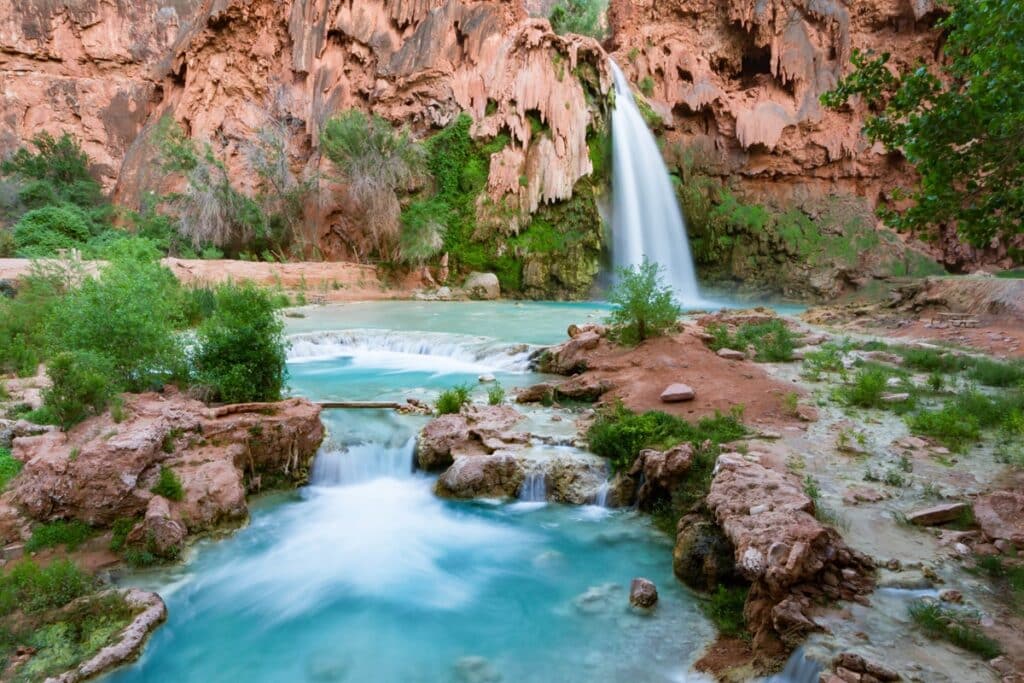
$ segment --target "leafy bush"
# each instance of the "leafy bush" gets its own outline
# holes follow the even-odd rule
[[[438,254],[444,249],[444,228],[446,207],[436,200],[422,200],[411,203],[401,214],[401,231],[399,247],[399,253],[402,261],[412,264],[422,264]]]
[[[761,323],[749,323],[741,325],[733,335],[724,325],[716,324],[708,326],[707,330],[714,338],[708,345],[714,350],[725,348],[743,351],[749,346],[753,346],[755,350],[755,360],[762,362],[784,362],[792,360],[793,352],[796,346],[796,336],[781,319],[774,319]]]
[[[930,373],[936,372],[941,373],[950,373],[959,371],[967,365],[967,359],[945,350],[914,348],[905,347],[898,350],[904,361],[904,366],[913,369]]]
[[[996,387],[1008,387],[1017,386],[1024,382],[1024,364],[1019,362],[1007,363],[988,358],[978,358],[971,361],[968,375],[970,379],[987,386]]]
[[[19,474],[23,466],[22,462],[12,457],[10,450],[0,447],[0,494],[4,491],[11,480]]]
[[[197,347],[194,362],[199,382],[211,388],[215,399],[227,402],[268,401],[279,400],[284,382],[286,357],[283,324],[275,312],[276,306],[270,294],[250,284],[236,285],[228,283],[216,289],[216,305],[213,313],[197,330]]]
[[[717,444],[737,439],[746,434],[746,430],[735,416],[716,415],[712,418],[703,418],[695,425],[675,416],[659,411],[650,411],[638,414],[618,403],[615,407],[601,411],[587,433],[590,450],[600,456],[608,458],[615,471],[624,471],[630,468],[642,449],[651,448],[663,450],[684,442],[700,444],[707,440]]]
[[[94,535],[94,530],[88,525],[78,520],[67,521],[63,520],[58,520],[36,526],[29,541],[25,545],[25,551],[34,552],[46,548],[65,545],[69,551],[73,551]]]
[[[17,256],[31,258],[55,256],[59,250],[74,249],[82,249],[89,241],[103,230],[105,226],[96,226],[82,209],[72,204],[55,204],[32,210],[24,214],[13,228],[13,235]]]
[[[94,586],[93,580],[68,560],[57,560],[42,568],[30,560],[22,560],[9,569],[0,579],[0,616],[5,616],[18,609],[31,613],[65,605],[72,600],[90,592]]]
[[[605,29],[603,17],[607,4],[607,0],[560,0],[550,11],[549,20],[554,31],[560,35],[573,33],[592,37],[602,41],[605,35]]]
[[[908,420],[909,429],[914,433],[933,437],[952,450],[959,451],[969,444],[977,441],[980,437],[980,427],[977,419],[972,415],[963,413],[950,403],[939,410],[924,411],[911,416]]]
[[[859,369],[852,382],[844,385],[838,391],[839,396],[848,405],[866,408],[877,408],[885,406],[880,398],[887,390],[887,381],[892,375],[879,367],[870,366]]]
[[[608,300],[616,307],[608,317],[607,322],[613,326],[616,339],[626,344],[636,344],[646,339],[664,334],[676,323],[682,311],[676,302],[671,288],[664,285],[661,279],[661,265],[645,260],[643,264],[618,270],[619,281],[608,295]]]
[[[111,528],[112,534],[109,549],[114,552],[119,552],[126,547],[128,536],[136,524],[136,520],[129,518],[118,518],[113,524]]]
[[[47,362],[47,373],[52,385],[42,391],[45,404],[53,414],[62,430],[66,431],[89,416],[101,413],[105,408],[113,393],[111,384],[112,364],[106,357],[89,351],[60,352]]]
[[[50,348],[54,351],[85,351],[109,358],[112,368],[114,386],[132,391],[145,390],[183,372],[183,352],[180,342],[174,333],[174,324],[177,313],[177,283],[172,274],[158,262],[121,257],[112,261],[97,279],[88,278],[56,303],[46,327]]]
[[[715,591],[700,601],[699,606],[707,618],[713,622],[721,635],[734,638],[749,638],[749,634],[746,629],[746,621],[744,615],[744,608],[749,590],[747,586],[728,587],[723,585],[718,585]]]
[[[929,600],[920,599],[912,602],[908,607],[908,613],[912,620],[930,636],[946,640],[968,651],[979,654],[986,659],[991,659],[1000,655],[1002,651],[998,643],[984,635],[978,626],[961,613]]]
[[[452,414],[456,414],[460,412],[462,408],[470,402],[471,387],[465,384],[458,385],[442,392],[439,397],[435,405],[435,409],[438,415]]]
[[[173,501],[181,501],[184,497],[184,491],[181,480],[173,470],[165,466],[161,466],[159,478],[156,484],[152,487],[151,492]]]

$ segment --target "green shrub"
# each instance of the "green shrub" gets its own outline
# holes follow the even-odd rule
[[[285,377],[286,347],[282,323],[276,314],[275,302],[269,293],[250,284],[236,285],[228,283],[217,288],[215,309],[212,315],[201,324],[197,332],[197,349],[194,360],[198,381],[211,388],[215,399],[226,402],[275,401],[280,399]]]
[[[908,422],[911,431],[916,434],[929,436],[934,438],[952,450],[959,451],[969,444],[977,441],[980,437],[980,429],[978,421],[974,416],[963,413],[950,403],[939,410],[923,411],[909,417]]]
[[[968,361],[965,357],[956,355],[948,351],[936,349],[908,348],[902,348],[897,350],[904,360],[903,365],[912,369],[930,373],[936,372],[945,373],[958,372],[966,366]]]
[[[0,447],[0,494],[6,489],[8,483],[18,475],[23,467],[23,463],[13,457],[8,449]]]
[[[998,643],[985,635],[976,624],[970,622],[965,615],[932,601],[920,599],[909,604],[908,613],[912,620],[930,636],[946,640],[964,649],[982,656],[987,660],[999,656],[1002,652]]]
[[[994,387],[1011,387],[1020,385],[1024,380],[1024,364],[1019,362],[1011,363],[1006,363],[987,358],[978,358],[971,360],[968,376],[972,380],[984,385]]]
[[[94,531],[90,526],[79,520],[58,520],[36,526],[29,541],[25,545],[25,551],[34,552],[46,548],[65,545],[69,551],[73,551],[94,535]]]
[[[495,382],[487,389],[488,403],[490,405],[500,405],[504,403],[506,396],[506,392],[500,383]]]
[[[45,404],[55,417],[59,426],[65,431],[90,416],[102,413],[113,394],[111,379],[113,371],[111,362],[104,356],[88,351],[60,352],[47,363],[47,374],[52,384],[42,391]]]
[[[796,336],[781,319],[773,319],[763,323],[749,323],[741,325],[733,335],[724,325],[716,324],[708,326],[707,331],[713,338],[709,343],[709,347],[716,351],[722,348],[730,348],[744,352],[749,345],[755,348],[755,360],[762,362],[783,362],[790,361],[796,346]]]
[[[844,385],[838,391],[839,395],[847,405],[865,408],[877,408],[884,407],[881,397],[888,389],[887,381],[892,375],[881,368],[870,366],[859,369],[852,382]]]
[[[26,147],[21,148],[10,158],[0,163],[0,173],[27,181],[29,191],[47,195],[57,201],[67,201],[83,206],[94,206],[103,203],[102,187],[90,174],[90,159],[73,137],[66,133],[57,139],[44,132],[33,137],[30,144],[36,149],[34,153]],[[30,181],[42,181],[35,187]]]
[[[13,234],[17,256],[31,258],[55,256],[58,251],[64,249],[83,248],[87,243],[100,229],[95,226],[83,210],[71,204],[45,206],[41,208],[32,210],[23,215],[14,227]]]
[[[713,622],[721,635],[734,638],[749,638],[749,634],[746,629],[746,621],[744,615],[744,608],[749,590],[746,586],[729,587],[722,585],[717,585],[716,590],[700,601],[699,606],[707,618]]]
[[[54,352],[67,351],[84,351],[107,357],[112,364],[112,385],[131,391],[147,390],[181,373],[184,360],[182,346],[174,331],[174,323],[178,313],[177,283],[172,274],[157,261],[143,260],[122,256],[111,262],[96,279],[88,278],[56,303],[46,326],[50,349]]]
[[[69,560],[56,560],[42,569],[32,560],[22,560],[8,569],[0,579],[0,616],[5,616],[19,609],[31,613],[65,605],[72,600],[88,593],[94,588],[94,581]]]
[[[175,472],[170,468],[165,466],[161,466],[159,478],[156,484],[151,488],[151,492],[173,501],[181,501],[184,497],[184,491],[181,480]]]
[[[111,527],[112,533],[109,549],[114,552],[119,552],[124,549],[127,543],[127,537],[137,523],[135,519],[127,518],[118,518]]]
[[[456,414],[460,412],[462,408],[470,402],[471,386],[463,384],[451,388],[442,392],[439,397],[435,405],[435,409],[438,415],[452,414]]]
[[[549,20],[554,31],[560,35],[575,34],[589,36],[600,40],[604,38],[605,32],[603,20],[603,15],[607,6],[607,0],[561,0],[550,9]]]
[[[676,302],[671,288],[663,284],[661,277],[661,265],[645,260],[643,264],[618,270],[619,281],[608,295],[608,299],[615,307],[607,319],[608,324],[614,327],[615,338],[625,344],[637,344],[649,338],[665,334],[675,325],[682,311]]]
[[[48,339],[45,329],[47,320],[68,287],[68,278],[74,276],[56,266],[38,263],[32,263],[30,274],[20,279],[17,295],[13,298],[0,297],[0,372],[14,372],[23,376],[33,376],[43,358]]]
[[[590,450],[598,455],[609,459],[614,471],[624,471],[630,468],[642,449],[651,448],[663,450],[684,442],[698,445],[709,439],[714,445],[734,440],[746,434],[746,430],[735,416],[716,415],[712,418],[703,418],[694,425],[683,419],[658,411],[650,411],[639,414],[629,410],[619,403],[614,408],[601,410],[587,433]]]

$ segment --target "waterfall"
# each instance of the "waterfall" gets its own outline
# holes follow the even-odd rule
[[[382,478],[408,478],[412,475],[415,444],[415,438],[411,438],[399,446],[391,446],[380,443],[366,443],[340,448],[325,447],[317,456],[313,466],[310,483],[315,486],[334,486],[360,483]]]
[[[600,485],[595,494],[594,501],[594,505],[604,508],[607,507],[607,498],[611,484],[606,480]]]
[[[541,471],[526,473],[523,483],[521,484],[518,497],[520,501],[529,502],[546,502],[546,486],[545,473]]]
[[[799,648],[792,653],[782,672],[763,680],[762,683],[817,683],[822,668],[820,664],[806,656],[803,648]]]
[[[612,252],[615,268],[638,265],[646,258],[661,265],[666,282],[675,289],[677,298],[685,303],[692,304],[701,301],[685,225],[669,175],[655,140],[637,105],[627,79],[613,60],[610,65],[614,80],[615,94],[615,108],[612,115],[613,169],[613,191]]]

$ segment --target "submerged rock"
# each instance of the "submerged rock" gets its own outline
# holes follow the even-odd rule
[[[641,577],[637,577],[631,581],[629,600],[632,606],[644,609],[650,609],[658,602],[658,594],[657,589],[654,583],[648,579]]]

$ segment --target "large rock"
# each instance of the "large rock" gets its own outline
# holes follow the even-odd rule
[[[108,526],[118,519],[148,515],[156,482],[162,467],[168,467],[179,476],[184,490],[184,500],[170,504],[173,515],[166,515],[158,502],[152,509],[154,525],[159,517],[180,519],[192,532],[210,528],[221,522],[245,518],[245,492],[259,490],[263,483],[301,483],[307,479],[308,470],[324,435],[319,406],[302,399],[291,399],[277,403],[228,406],[212,409],[170,389],[161,394],[124,395],[124,420],[116,423],[108,413],[85,421],[66,434],[52,432],[14,440],[13,455],[26,464],[11,486],[11,501],[34,520],[77,519],[95,526]],[[176,533],[167,528],[168,539]]]
[[[673,383],[664,389],[660,395],[660,400],[665,403],[673,403],[684,402],[694,400],[695,396],[695,391],[688,385],[680,383]]]
[[[985,534],[992,540],[1006,540],[1020,547],[1024,547],[1024,492],[1013,490],[995,492],[979,498],[974,503],[974,513],[975,519]]]
[[[159,495],[154,495],[150,500],[142,523],[138,525],[132,530],[127,539],[130,544],[140,545],[162,557],[175,557],[181,549],[187,535],[188,531],[185,525],[173,515],[170,503],[167,499]]]
[[[658,592],[655,584],[648,579],[641,577],[636,577],[631,582],[629,600],[632,606],[643,609],[650,609],[658,602]]]
[[[586,370],[588,365],[587,360],[588,352],[597,348],[602,338],[596,329],[591,329],[581,332],[569,340],[544,351],[539,358],[537,370],[546,373],[564,375],[572,375],[580,373]]]
[[[667,499],[686,476],[692,466],[694,454],[690,444],[681,444],[664,452],[651,449],[642,450],[629,472],[632,477],[642,476],[642,483],[637,493],[637,502],[642,510],[653,510],[657,504]]]
[[[782,650],[780,640],[788,645],[798,643],[803,633],[817,626],[809,615],[812,604],[810,595],[822,595],[830,599],[853,600],[873,590],[873,564],[870,559],[849,548],[835,530],[820,523],[814,516],[814,503],[805,493],[801,482],[790,474],[767,468],[736,453],[720,455],[706,502],[706,506],[733,546],[737,572],[752,585],[745,608],[748,626],[754,635],[754,647],[766,652]]]
[[[960,502],[947,503],[913,511],[907,514],[907,521],[920,526],[932,526],[947,523],[956,520],[970,510],[970,505]]]
[[[729,540],[715,522],[699,514],[688,514],[679,520],[673,552],[673,569],[677,577],[691,588],[701,591],[713,591],[718,585],[732,583],[737,579],[735,567],[734,548]]]
[[[516,497],[524,479],[523,467],[514,455],[508,453],[501,452],[488,455],[458,456],[451,465],[439,476],[434,490],[441,496],[466,499],[481,497],[490,498]]]
[[[523,419],[523,415],[508,405],[488,406],[470,405],[457,414],[442,415],[429,422],[420,433],[417,445],[417,460],[420,468],[429,471],[439,471],[451,465],[455,456],[465,455],[488,454],[513,444],[525,443],[527,435],[513,431],[513,427]]]
[[[486,273],[472,272],[466,279],[463,288],[470,298],[478,300],[497,300],[500,296],[500,284],[497,276],[492,273]]]
[[[555,392],[558,397],[566,399],[591,402],[596,401],[609,391],[615,388],[614,383],[606,379],[601,379],[588,374],[583,374],[562,382],[555,387]]]

